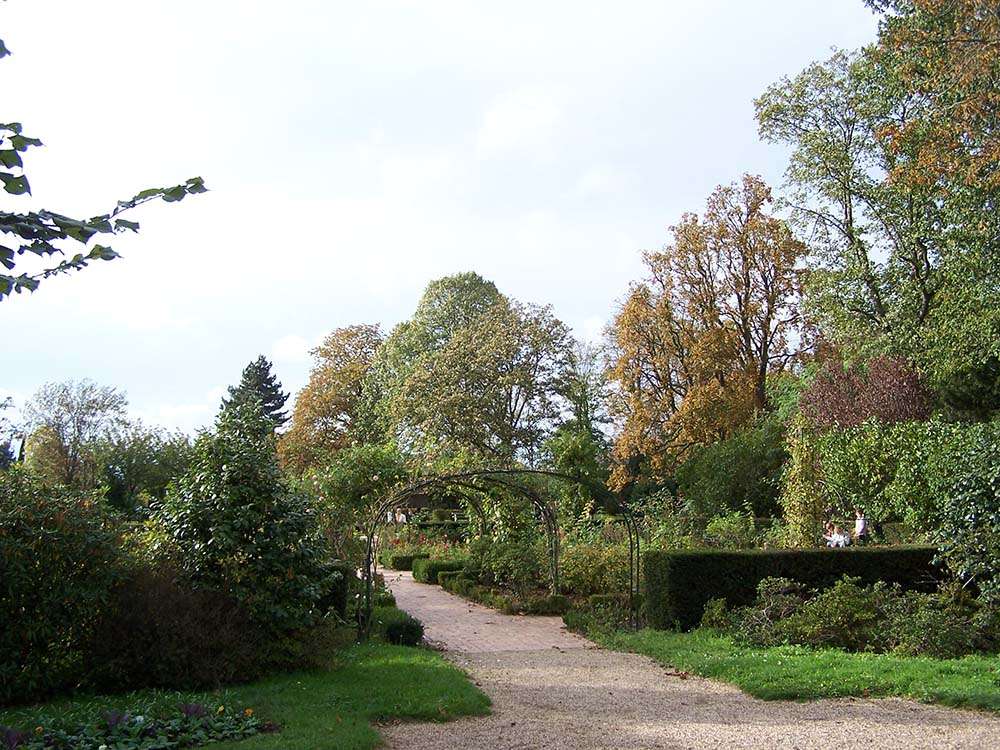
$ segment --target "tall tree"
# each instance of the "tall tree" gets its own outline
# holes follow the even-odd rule
[[[852,361],[864,361],[878,355],[903,356],[940,382],[959,361],[981,361],[1000,352],[1000,258],[994,250],[1000,226],[994,209],[998,195],[980,191],[973,200],[969,189],[926,166],[938,121],[933,98],[913,83],[883,44],[857,53],[837,52],[833,57],[771,87],[756,102],[761,135],[767,140],[790,145],[793,150],[787,174],[794,217],[810,238],[810,272],[806,289],[807,306],[822,330]]]
[[[300,472],[310,467],[328,462],[334,454],[361,438],[377,437],[371,425],[371,404],[365,400],[366,395],[373,395],[364,388],[372,365],[383,339],[378,325],[355,325],[334,330],[312,353],[313,365],[307,385],[297,394],[290,427],[280,438],[279,451],[284,465]]]
[[[718,187],[708,201],[703,219],[688,213],[671,229],[673,241],[661,251],[644,254],[650,277],[633,287],[612,324],[610,376],[617,383],[616,410],[624,425],[616,443],[616,483],[624,484],[645,462],[653,475],[661,475],[692,447],[724,438],[758,412],[768,408],[766,382],[769,374],[783,370],[797,350],[799,328],[797,263],[804,251],[785,223],[766,213],[771,200],[770,189],[758,178],[748,175],[738,184]]]
[[[281,390],[281,384],[273,373],[271,363],[263,354],[244,368],[239,384],[228,387],[229,397],[222,400],[223,407],[248,403],[255,400],[261,404],[264,413],[276,428],[283,426],[289,419],[283,408],[289,396]]]
[[[111,212],[88,219],[76,219],[45,209],[23,213],[0,211],[0,262],[7,273],[0,273],[0,303],[13,292],[34,291],[42,281],[56,275],[80,270],[96,260],[111,260],[120,256],[109,246],[90,242],[97,236],[139,231],[139,224],[121,217],[123,213],[151,200],[161,199],[167,202],[180,201],[188,195],[205,192],[203,180],[196,176],[177,186],[143,190],[129,200],[118,202]],[[21,123],[0,123],[0,180],[6,193],[17,196],[31,193],[31,188],[23,167],[22,154],[30,148],[43,145],[40,140],[23,134]],[[65,243],[68,239],[76,242],[78,251],[51,266],[44,261],[55,256],[66,256]],[[0,39],[0,60],[11,53]],[[25,258],[38,261],[29,268],[25,268]]]
[[[125,426],[127,401],[123,393],[112,387],[98,385],[89,380],[44,384],[25,407],[25,420],[28,428],[27,461],[50,481],[80,488],[93,488],[100,480],[100,467],[96,451],[102,441],[112,439]]]
[[[547,308],[524,305],[501,298],[493,307],[453,333],[439,350],[418,357],[399,392],[388,404],[389,412],[405,438],[432,452],[464,451],[482,460],[503,464],[515,460],[535,461],[540,447],[558,415],[556,385],[563,372],[569,341],[568,329]]]

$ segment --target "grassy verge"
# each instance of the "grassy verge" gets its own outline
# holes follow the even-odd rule
[[[951,660],[872,654],[857,654],[836,650],[816,650],[794,646],[755,648],[740,646],[727,637],[705,630],[684,633],[644,630],[635,633],[623,632],[590,636],[609,648],[645,654],[662,664],[700,675],[729,682],[757,698],[800,700],[854,696],[858,697],[895,696],[951,706],[1000,711],[1000,656],[971,656]]]
[[[490,700],[458,669],[430,650],[377,644],[350,647],[339,656],[336,666],[328,670],[281,675],[248,685],[208,693],[176,693],[161,691],[145,691],[128,695],[66,700],[23,709],[0,711],[0,724],[31,730],[34,726],[50,726],[99,720],[102,712],[110,709],[153,714],[176,709],[181,702],[202,703],[210,707],[225,706],[239,711],[251,707],[257,716],[277,723],[282,728],[278,733],[262,734],[240,741],[209,744],[211,750],[364,750],[375,747],[381,739],[371,723],[397,719],[441,721],[464,715],[487,714]]]

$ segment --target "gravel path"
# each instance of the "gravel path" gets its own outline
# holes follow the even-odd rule
[[[462,719],[444,724],[400,724],[382,728],[388,747],[403,750],[466,748],[581,750],[621,748],[796,748],[1000,748],[1000,718],[972,712],[951,710],[898,699],[825,700],[802,703],[757,700],[726,684],[670,672],[644,656],[607,651],[561,628],[561,618],[506,616],[454,596],[437,587],[414,583],[409,574],[386,571],[386,578],[400,606],[425,622],[427,639],[446,649],[447,657],[466,670],[493,701],[492,716]]]

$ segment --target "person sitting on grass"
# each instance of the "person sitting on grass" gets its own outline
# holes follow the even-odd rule
[[[837,525],[829,521],[826,526],[826,531],[824,534],[824,539],[828,547],[835,548],[842,548],[850,545],[850,536]]]

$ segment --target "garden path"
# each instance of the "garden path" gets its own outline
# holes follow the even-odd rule
[[[483,718],[466,718],[443,724],[398,724],[381,728],[388,747],[402,750],[487,749],[509,750],[535,748],[570,750],[633,748],[823,748],[1000,748],[1000,718],[895,699],[822,700],[803,703],[757,700],[728,685],[668,671],[644,656],[602,650],[590,642],[562,629],[561,618],[508,616],[466,601],[437,587],[414,582],[410,573],[384,571],[399,606],[425,622],[427,640],[443,649],[453,662],[464,668],[493,701],[493,714]]]

